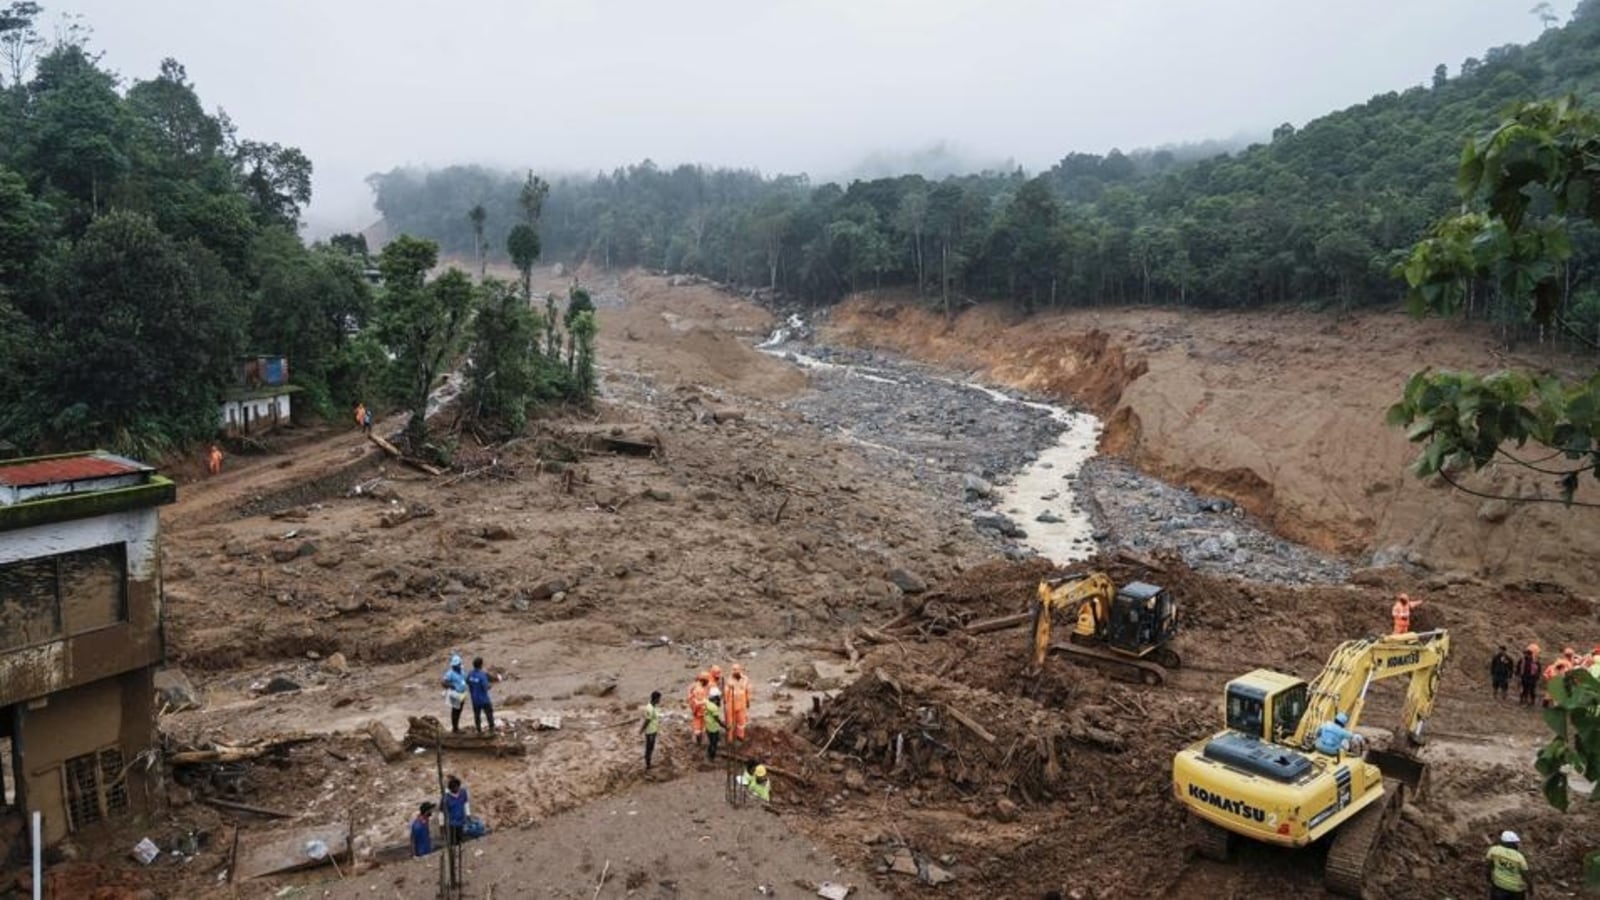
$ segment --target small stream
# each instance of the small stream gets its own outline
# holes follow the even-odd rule
[[[1298,584],[1340,582],[1348,577],[1348,563],[1281,539],[1247,518],[1226,499],[1205,497],[1147,476],[1118,460],[1096,455],[1102,423],[1092,414],[959,378],[937,369],[882,354],[815,344],[802,319],[793,315],[757,348],[809,371],[813,390],[786,404],[812,424],[864,448],[877,464],[908,473],[933,494],[961,503],[976,530],[994,540],[998,551],[1015,558],[1037,555],[1062,565],[1123,548],[1139,552],[1176,551],[1195,569],[1265,581]]]

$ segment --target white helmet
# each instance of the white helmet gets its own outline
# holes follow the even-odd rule
[[[1500,835],[1500,841],[1505,844],[1520,844],[1520,837],[1513,831],[1507,830]]]

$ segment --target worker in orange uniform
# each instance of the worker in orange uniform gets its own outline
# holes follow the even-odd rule
[[[366,425],[367,413],[364,403],[358,402],[354,408],[354,422],[360,429]]]
[[[703,742],[705,733],[705,706],[709,692],[710,674],[702,671],[691,684],[688,690],[687,700],[691,716],[691,729],[695,741],[698,745]]]
[[[749,714],[749,706],[752,699],[751,681],[745,674],[741,663],[733,663],[727,685],[726,699],[729,723],[731,727],[731,741],[742,741],[746,739],[746,731]]]
[[[211,475],[216,475],[220,474],[222,467],[223,453],[217,445],[213,444],[208,451],[207,463],[208,470]]]
[[[1536,701],[1536,689],[1543,672],[1542,662],[1540,658],[1541,649],[1537,643],[1530,643],[1516,664],[1515,673],[1519,680],[1519,705],[1534,706]]]
[[[1412,614],[1415,607],[1422,605],[1422,601],[1411,599],[1407,593],[1398,594],[1391,610],[1394,634],[1403,634],[1408,633],[1412,630],[1411,626]]]

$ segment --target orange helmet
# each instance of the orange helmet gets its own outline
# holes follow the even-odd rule
[[[710,669],[709,676],[711,680],[719,680],[721,675],[722,671],[719,665],[713,665]]]

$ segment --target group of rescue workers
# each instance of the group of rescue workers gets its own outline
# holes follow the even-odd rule
[[[1491,661],[1490,670],[1492,687],[1496,698],[1508,699],[1511,679],[1515,677],[1519,685],[1519,705],[1549,707],[1554,702],[1550,689],[1551,682],[1558,681],[1570,672],[1582,670],[1600,679],[1600,642],[1593,645],[1590,652],[1580,657],[1573,646],[1566,646],[1554,661],[1546,665],[1541,658],[1541,647],[1536,643],[1530,643],[1523,651],[1520,658],[1513,660],[1503,644]],[[1544,685],[1542,700],[1536,699],[1540,685]]]
[[[686,699],[692,735],[696,746],[705,745],[708,761],[715,761],[725,732],[733,742],[747,741],[750,709],[753,698],[753,683],[740,663],[733,663],[725,680],[720,665],[714,665],[698,674],[687,690]],[[644,738],[644,757],[646,772],[652,768],[662,717],[660,691],[654,691],[650,696],[640,730]],[[752,796],[764,802],[770,801],[770,785],[766,765],[750,759],[737,783]]]

